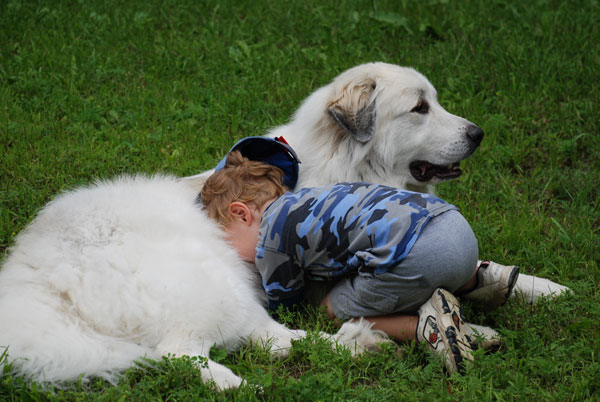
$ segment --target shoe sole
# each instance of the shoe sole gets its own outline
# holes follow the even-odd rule
[[[450,293],[442,289],[437,289],[434,293],[435,298],[433,304],[437,311],[440,306],[442,311],[438,311],[440,322],[438,325],[444,328],[442,340],[447,348],[448,354],[446,362],[450,362],[450,365],[446,364],[446,368],[451,372],[457,372],[460,374],[464,374],[464,359],[472,360],[472,349],[467,335],[463,333],[462,328],[465,325],[462,312],[460,305],[455,297]]]

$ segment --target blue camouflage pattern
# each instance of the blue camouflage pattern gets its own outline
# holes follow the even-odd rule
[[[367,183],[342,183],[318,188],[305,188],[293,193],[285,193],[267,207],[262,217],[257,246],[256,265],[263,280],[263,285],[269,299],[269,308],[274,310],[281,304],[288,306],[298,303],[303,299],[305,277],[312,280],[333,280],[352,275],[372,275],[385,272],[398,265],[407,256],[426,223],[433,217],[456,207],[435,196]]]

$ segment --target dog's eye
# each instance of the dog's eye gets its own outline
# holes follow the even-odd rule
[[[418,104],[410,111],[412,112],[421,114],[425,114],[429,112],[429,105],[426,101],[422,100],[419,100]]]

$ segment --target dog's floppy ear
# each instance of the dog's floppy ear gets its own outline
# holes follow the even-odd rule
[[[339,95],[329,105],[328,112],[335,122],[350,134],[358,141],[362,143],[368,142],[371,138],[373,134],[376,113],[375,112],[375,100],[373,94],[376,87],[376,82],[372,79],[365,79],[365,80],[352,82],[345,86]]]

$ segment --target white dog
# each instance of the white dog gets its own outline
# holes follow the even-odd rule
[[[477,126],[463,118],[449,113],[438,103],[436,90],[423,75],[412,69],[384,63],[369,63],[354,67],[342,73],[329,84],[317,90],[306,99],[288,124],[277,127],[268,134],[273,137],[282,136],[296,152],[301,162],[297,188],[319,186],[345,181],[364,181],[423,192],[433,193],[433,185],[461,176],[460,161],[473,154],[483,138],[483,131]],[[512,294],[534,303],[540,296],[563,293],[569,289],[546,279],[520,274]],[[211,171],[187,179],[198,190]]]
[[[434,184],[461,176],[459,163],[474,152],[483,138],[483,131],[477,126],[463,118],[451,114],[438,104],[435,89],[424,76],[412,69],[383,63],[371,63],[358,66],[344,72],[334,79],[332,83],[317,90],[305,100],[290,123],[276,128],[270,132],[269,136],[283,136],[297,153],[302,162],[300,166],[299,187],[320,186],[341,181],[365,181],[424,192],[432,192]]]
[[[209,357],[210,348],[215,345],[232,350],[249,341],[265,345],[274,354],[285,355],[293,340],[305,336],[303,331],[289,329],[270,318],[257,295],[254,275],[225,241],[222,232],[195,203],[197,192],[181,181],[171,177],[125,177],[63,194],[47,205],[17,239],[0,271],[0,356],[6,351],[17,372],[37,381],[56,382],[99,376],[114,382],[118,373],[143,357],[155,359],[168,354]],[[219,389],[237,387],[243,381],[226,367],[209,360],[207,366],[200,368],[203,379],[213,380]],[[367,345],[382,338],[363,325],[359,335],[342,336],[357,329],[343,328],[338,335],[340,342],[364,341]],[[359,352],[366,346],[356,345]]]

